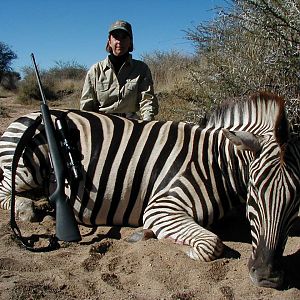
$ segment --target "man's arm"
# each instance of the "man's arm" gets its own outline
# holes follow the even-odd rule
[[[141,100],[140,101],[140,110],[142,118],[142,119],[147,121],[154,120],[154,117],[158,112],[159,107],[157,98],[154,92],[153,83],[151,72],[147,65],[147,67],[145,75],[140,85]]]
[[[98,102],[95,90],[95,88],[92,83],[91,76],[91,72],[89,71],[86,76],[84,84],[80,101],[80,110],[95,111],[99,111],[97,103]]]

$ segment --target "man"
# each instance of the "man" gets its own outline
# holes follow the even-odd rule
[[[110,113],[132,118],[140,118],[147,121],[153,120],[158,111],[158,102],[154,92],[152,76],[149,67],[142,61],[133,59],[131,53],[133,50],[133,37],[131,25],[127,22],[119,19],[110,26],[106,50],[109,54],[105,59],[93,65],[88,72],[85,81],[80,102],[80,109],[90,111]]]

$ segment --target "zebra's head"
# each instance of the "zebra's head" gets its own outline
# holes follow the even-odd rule
[[[234,131],[223,128],[223,133],[236,147],[237,152],[249,154],[248,176],[247,211],[247,217],[250,223],[252,240],[252,253],[248,264],[251,280],[259,286],[278,288],[282,287],[284,279],[283,270],[281,264],[284,249],[288,236],[289,231],[299,211],[300,191],[300,142],[290,136],[288,123],[285,115],[283,99],[274,95],[260,94],[252,99],[247,105],[251,105],[242,111],[251,113],[252,117],[244,115],[247,120],[249,132],[246,125],[242,131]],[[256,122],[252,122],[255,115]]]

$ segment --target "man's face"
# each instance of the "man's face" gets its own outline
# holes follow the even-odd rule
[[[115,56],[120,56],[125,54],[128,52],[131,45],[131,41],[129,35],[123,30],[115,30],[113,31],[112,31],[109,37],[109,45],[111,48]]]

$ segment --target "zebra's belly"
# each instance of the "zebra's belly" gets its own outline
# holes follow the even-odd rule
[[[110,197],[105,197],[101,199],[97,198],[91,198],[86,202],[79,199],[75,200],[74,207],[75,213],[79,221],[84,224],[89,225],[96,225],[119,226],[130,226],[137,227],[142,225],[142,220],[144,209],[145,209],[144,200],[140,197],[136,199],[133,199],[129,197],[121,197],[117,200],[113,195]]]

